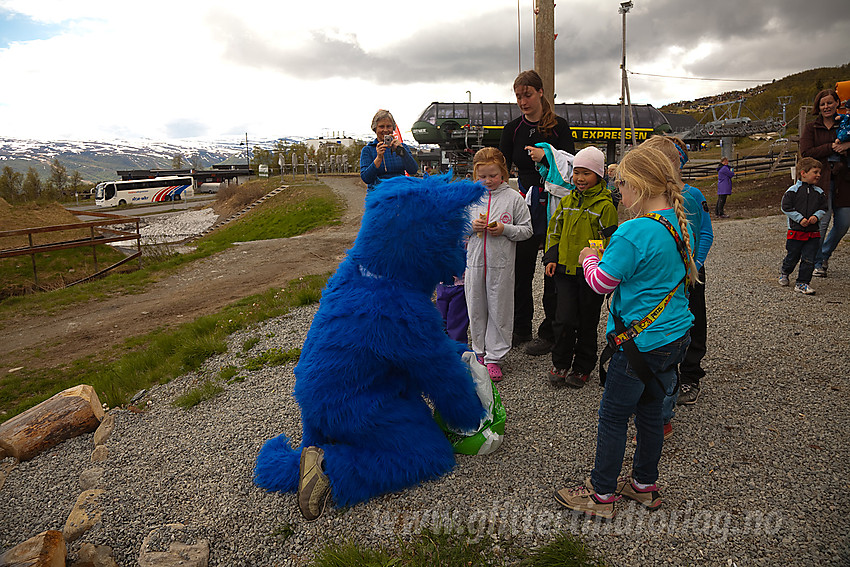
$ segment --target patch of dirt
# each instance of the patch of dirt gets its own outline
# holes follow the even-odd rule
[[[15,317],[4,323],[0,354],[5,366],[24,366],[32,368],[56,367],[101,350],[104,344],[114,344],[161,327],[173,327],[217,311],[236,300],[277,287],[283,288],[288,281],[307,275],[323,274],[334,270],[356,237],[362,215],[365,187],[358,176],[336,177],[329,176],[322,179],[343,201],[345,209],[340,225],[318,229],[297,237],[244,243],[197,262],[154,284],[144,293],[119,297],[74,306],[53,317]]]

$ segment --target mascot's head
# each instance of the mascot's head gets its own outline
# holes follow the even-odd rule
[[[416,288],[428,291],[441,281],[451,282],[454,275],[460,276],[465,268],[465,250],[463,240],[470,230],[467,208],[478,201],[486,191],[483,185],[467,181],[450,182],[450,174],[425,177],[395,177],[382,182],[367,194],[361,227],[355,242],[348,256],[371,273],[407,283]]]

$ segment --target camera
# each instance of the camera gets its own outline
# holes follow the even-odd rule
[[[400,145],[394,148],[391,146],[394,140],[394,136],[390,134],[384,136],[384,143],[388,148],[399,156],[403,156],[404,149]]]

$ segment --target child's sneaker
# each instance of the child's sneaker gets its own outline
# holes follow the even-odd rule
[[[627,476],[618,478],[618,483],[617,494],[628,498],[635,501],[650,510],[656,510],[661,506],[662,500],[657,485],[653,484],[643,489],[635,487],[631,477]]]
[[[482,355],[476,355],[476,358],[479,364],[480,364],[483,366],[485,365],[484,358],[484,356]]]
[[[618,494],[612,494],[609,498],[604,500],[600,499],[594,490],[583,485],[579,485],[571,488],[565,488],[560,490],[555,493],[554,497],[557,502],[568,509],[584,513],[591,516],[598,516],[602,518],[611,519],[615,516],[614,503],[622,497]]]
[[[550,384],[554,386],[559,386],[564,385],[566,379],[569,372],[568,369],[562,369],[554,368],[547,373]]]
[[[494,363],[487,363],[487,367],[488,371],[490,377],[493,382],[500,382],[503,378],[503,374],[501,368],[498,364]]]
[[[779,278],[779,285],[786,287],[790,285],[789,278],[790,277],[786,274],[780,273]]]
[[[586,383],[589,377],[589,374],[579,374],[575,371],[571,371],[566,377],[565,381],[566,385],[575,388],[582,388]]]
[[[814,268],[813,272],[813,276],[818,277],[826,278],[827,276],[827,270],[825,264],[823,267],[819,268]]]
[[[815,290],[805,283],[799,283],[795,285],[795,291],[807,295],[815,295]]]

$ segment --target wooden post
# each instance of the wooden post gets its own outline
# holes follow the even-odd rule
[[[554,0],[535,0],[535,40],[534,63],[535,69],[541,77],[543,82],[544,94],[551,105],[554,104],[555,95],[554,78],[554,43],[555,39],[554,28],[554,14],[555,4]]]
[[[30,254],[34,276],[34,282],[37,288],[38,286],[39,288],[37,273],[35,257],[35,253]],[[29,245],[31,249],[33,246],[33,242],[32,233],[28,233]]]
[[[99,271],[98,267],[98,263],[96,249],[96,243],[94,242],[95,238],[94,232],[94,228],[93,224],[90,228],[90,232],[92,243],[93,260],[94,262],[95,272]]]
[[[139,254],[139,269],[143,268],[142,256],[141,255],[140,232],[140,220],[137,216],[136,221],[136,229],[137,251]]]

